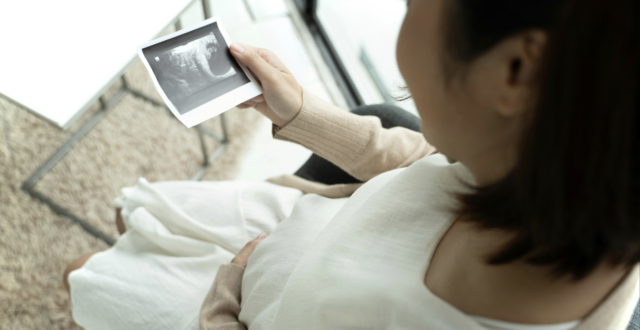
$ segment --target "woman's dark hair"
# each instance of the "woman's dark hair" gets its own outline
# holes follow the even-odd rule
[[[549,37],[538,76],[538,95],[531,119],[521,139],[519,160],[511,174],[493,185],[477,188],[471,193],[460,196],[464,213],[481,228],[506,230],[515,234],[514,238],[488,259],[489,264],[503,264],[519,260],[538,265],[552,265],[556,276],[571,275],[574,280],[582,279],[604,261],[617,266],[630,266],[640,261],[640,192],[639,161],[640,121],[638,95],[639,81],[640,35],[638,0],[455,0],[447,11],[445,47],[449,60],[462,66],[475,59],[505,38],[530,29],[545,29]]]

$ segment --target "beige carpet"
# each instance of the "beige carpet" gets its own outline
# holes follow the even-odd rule
[[[20,185],[83,123],[99,108],[97,104],[67,131],[62,131],[27,111],[0,97],[0,329],[80,329],[72,320],[69,299],[62,285],[62,273],[68,263],[85,253],[108,248],[106,244],[87,233],[78,225],[59,215],[21,190]],[[165,111],[129,94],[37,184],[36,188],[112,237],[117,237],[112,201],[122,187],[133,185],[140,176],[152,181],[188,179],[200,166],[202,159],[196,132],[187,128]],[[227,180],[233,178],[260,116],[256,111],[234,109],[227,113],[231,144],[224,154],[206,174],[205,180]],[[144,67],[137,61],[125,75],[131,85],[160,100]],[[219,131],[219,122],[214,118],[205,124]],[[213,150],[216,145],[209,139],[209,149]]]

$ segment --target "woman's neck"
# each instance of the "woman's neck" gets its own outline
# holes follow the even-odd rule
[[[575,283],[568,277],[553,280],[550,275],[551,267],[534,266],[520,261],[498,266],[485,264],[486,256],[500,247],[511,238],[506,232],[478,230],[469,222],[459,218],[452,226],[442,239],[435,251],[425,278],[425,284],[433,293],[465,313],[469,314],[518,323],[533,324],[550,324],[568,322],[584,318],[591,311],[600,304],[625,276],[628,270],[611,268],[604,264],[596,268],[589,276]]]

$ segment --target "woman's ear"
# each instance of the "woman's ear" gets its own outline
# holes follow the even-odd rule
[[[531,30],[519,34],[507,39],[497,46],[493,55],[497,57],[492,62],[498,65],[500,74],[495,109],[501,115],[507,117],[517,116],[525,112],[530,106],[530,102],[536,91],[536,80],[547,39],[547,34],[541,30]]]

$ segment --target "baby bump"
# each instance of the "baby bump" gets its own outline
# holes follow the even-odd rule
[[[294,271],[299,261],[324,227],[342,207],[347,199],[330,199],[314,195],[306,195],[299,200],[289,218],[285,220],[265,239],[258,246],[249,259],[247,267],[244,274],[242,288],[242,307],[239,319],[251,329],[270,329],[278,308],[282,293],[287,284],[289,277]]]

